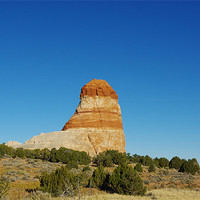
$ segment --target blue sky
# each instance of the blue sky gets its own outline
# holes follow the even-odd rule
[[[144,1],[140,2],[136,1],[105,1],[101,2],[91,1],[61,1],[57,2],[39,1],[0,1],[0,123],[0,143],[12,140],[23,142],[38,134],[60,130],[74,112],[78,104],[81,87],[94,78],[106,80],[118,94],[126,140],[126,151],[132,154],[148,155],[152,157],[166,157],[170,160],[174,155],[186,159],[195,157],[200,161],[199,149],[200,143],[200,16],[200,2],[196,1]]]

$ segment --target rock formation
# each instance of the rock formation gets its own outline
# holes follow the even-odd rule
[[[107,128],[118,129],[122,130],[123,128],[122,123],[121,112],[120,107],[118,103],[118,97],[116,93],[112,88],[106,81],[102,80],[98,80],[94,79],[84,86],[81,90],[80,99],[81,99],[79,104],[75,112],[75,113],[65,125],[62,130],[67,130],[73,128]]]
[[[14,147],[12,148],[17,148],[23,146],[21,145],[23,144],[16,141],[7,141],[9,142],[5,145],[10,146]]]
[[[36,136],[25,142],[26,143],[20,147],[31,149],[41,148],[58,148],[62,146],[68,148],[76,150],[85,151],[90,155],[93,156],[108,149],[113,149],[118,150],[121,152],[125,152],[125,137],[124,135],[120,107],[118,103],[118,97],[116,93],[112,88],[106,81],[102,80],[98,80],[94,79],[85,85],[81,90],[80,98],[80,102],[74,114],[70,119],[64,126],[62,130],[60,131],[48,133],[41,133],[40,135]]]

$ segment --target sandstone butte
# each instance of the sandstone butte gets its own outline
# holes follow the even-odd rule
[[[20,146],[25,149],[37,149],[50,148],[48,149],[64,147],[71,149],[87,152],[90,156],[94,156],[101,152],[106,150],[111,149],[117,150],[121,152],[125,152],[125,136],[124,134],[120,107],[118,103],[118,97],[116,93],[112,88],[106,81],[94,79],[82,87],[80,95],[80,101],[78,106],[74,114],[64,126],[61,131],[57,131],[48,133],[43,133],[30,139]],[[13,142],[8,142],[7,145],[15,147],[19,147],[19,143]]]

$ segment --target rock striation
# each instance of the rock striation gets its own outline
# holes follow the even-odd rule
[[[42,133],[39,135],[32,138],[24,143],[21,147],[29,149],[33,149],[40,148],[38,149],[48,148],[50,149],[64,147],[72,149],[81,151],[85,151],[91,156],[95,156],[95,155],[108,149],[113,149],[118,150],[121,152],[125,152],[125,139],[121,115],[121,111],[120,107],[118,103],[118,97],[116,93],[112,88],[106,81],[94,79],[82,87],[80,97],[80,102],[74,114],[64,126],[61,131],[59,131],[48,133]]]
[[[22,143],[20,143],[16,141],[8,141],[6,145],[8,146],[12,146],[13,148],[17,148],[22,146]]]
[[[123,130],[122,120],[120,107],[118,103],[118,97],[116,93],[112,88],[106,81],[102,80],[98,80],[94,79],[84,86],[81,90],[80,98],[80,102],[75,112],[75,113],[65,125],[62,130],[67,130],[71,128],[106,128],[119,129]]]

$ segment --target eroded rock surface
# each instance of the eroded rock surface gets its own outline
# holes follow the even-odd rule
[[[118,97],[116,93],[112,88],[106,81],[102,80],[98,80],[94,79],[84,86],[81,90],[80,98],[80,102],[75,112],[75,113],[65,125],[62,130],[66,130],[72,128],[77,128],[82,127],[87,128],[91,127],[96,128],[104,128],[123,129],[120,107],[118,103]]]
[[[9,143],[8,141],[6,145],[8,146],[12,146],[13,148],[17,148],[21,146],[23,146],[21,145],[23,144],[16,141],[9,141]]]

